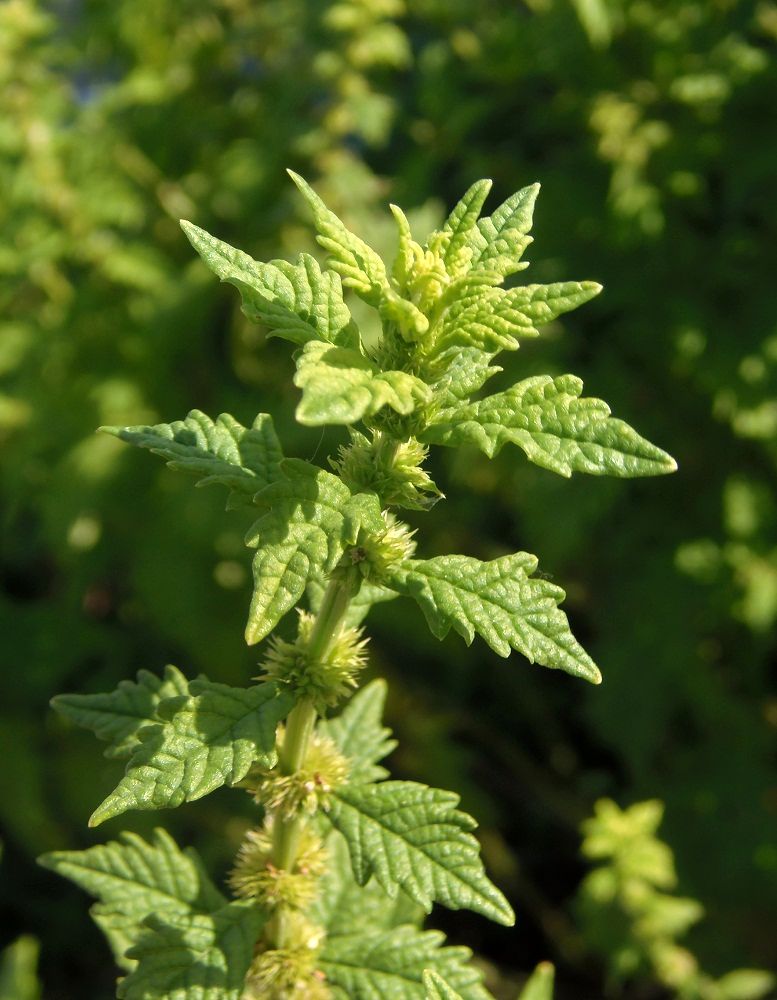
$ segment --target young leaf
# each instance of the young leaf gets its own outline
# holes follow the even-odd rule
[[[344,346],[357,346],[358,334],[343,299],[340,277],[331,271],[322,271],[316,260],[308,254],[299,254],[295,263],[279,260],[263,263],[256,262],[248,255],[228,245],[188,222],[182,220],[181,225],[192,245],[210,269],[223,281],[233,284],[241,293],[243,311],[252,321],[266,324],[270,336],[278,336],[300,345],[312,340],[320,340]]]
[[[674,471],[677,465],[669,455],[642,437],[626,423],[610,416],[610,410],[606,403],[596,398],[581,398],[583,382],[571,374],[555,378],[536,376],[525,380],[505,391],[441,413],[420,437],[424,442],[456,446],[465,443],[475,444],[491,458],[506,444],[513,443],[520,447],[531,461],[542,467],[567,477],[574,472],[625,477],[655,475]]]
[[[477,824],[470,816],[457,810],[459,795],[407,781],[389,781],[377,784],[340,786],[331,797],[328,819],[344,836],[349,847],[354,873],[359,884],[365,884],[372,874],[391,897],[399,887],[429,912],[435,900],[453,909],[470,909],[507,926],[514,924],[514,915],[503,894],[487,879],[479,854],[479,844],[471,832]]]
[[[233,785],[242,779],[256,760],[271,767],[275,759],[275,733],[277,724],[287,715],[293,705],[293,695],[273,682],[239,689],[201,679],[189,684],[190,696],[166,700],[159,706],[158,713],[165,721],[143,728],[139,734],[139,744],[127,766],[127,772],[117,787],[94,812],[89,825],[95,826],[130,809],[154,809],[179,806],[182,802],[196,800],[225,784]]]
[[[431,970],[426,970],[423,974],[423,982],[426,993],[426,1000],[462,1000],[461,996],[437,973]]]
[[[141,728],[159,721],[156,712],[159,702],[169,698],[188,694],[188,685],[185,677],[173,665],[167,665],[162,679],[147,670],[138,671],[136,682],[123,680],[113,692],[86,695],[72,694],[59,695],[52,699],[51,704],[54,709],[75,724],[94,731],[98,738],[109,741],[110,745],[105,751],[105,756],[120,758],[130,756],[139,743],[138,734]]]
[[[198,856],[190,849],[181,851],[166,831],[156,829],[150,844],[134,833],[122,833],[118,840],[84,850],[52,852],[41,857],[39,863],[66,878],[100,900],[91,913],[111,941],[120,965],[128,947],[138,941],[143,921],[152,913],[164,919],[174,915],[207,914],[224,906],[226,901],[207,876]]]
[[[489,217],[479,220],[476,229],[471,232],[469,242],[473,252],[471,265],[472,269],[483,269],[496,270],[505,277],[528,266],[520,263],[520,258],[532,239],[528,235],[532,226],[534,205],[540,189],[540,184],[534,184],[513,194]]]
[[[125,442],[147,449],[165,458],[170,467],[202,477],[197,485],[201,486],[216,483],[228,486],[232,492],[230,503],[249,502],[252,496],[277,478],[279,464],[284,456],[269,414],[259,414],[249,430],[227,414],[220,415],[215,422],[199,411],[193,409],[184,420],[166,424],[119,428],[103,426],[102,431],[115,435]]]
[[[419,925],[425,915],[422,908],[400,890],[394,899],[390,898],[375,879],[371,879],[365,886],[361,886],[354,880],[348,848],[342,836],[334,829],[326,839],[327,859],[326,871],[319,881],[319,893],[312,907],[311,916],[314,922],[326,929],[328,937],[386,930],[405,924]]]
[[[297,371],[293,383],[304,391],[296,413],[298,421],[311,427],[326,424],[353,424],[367,416],[371,416],[387,405],[401,414],[409,414],[420,404],[428,402],[431,394],[428,386],[414,375],[401,371],[381,371],[373,362],[357,351],[311,342],[297,358]]]
[[[469,255],[464,259],[461,254],[462,248],[466,247],[469,241],[470,235],[478,220],[481,209],[492,186],[492,180],[485,179],[474,182],[454,208],[447,219],[440,234],[443,246],[443,261],[449,274],[455,275],[469,265],[470,261]],[[432,243],[437,233],[427,242]]]
[[[571,633],[566,616],[557,606],[566,597],[562,589],[546,580],[532,577],[538,561],[530,554],[520,552],[487,562],[460,555],[443,556],[428,560],[409,560],[392,568],[383,582],[403,594],[413,597],[422,609],[432,632],[438,638],[444,638],[452,626],[470,645],[476,632],[501,656],[507,657],[512,647],[530,660],[552,668],[557,668],[595,683],[602,681],[599,670]]]
[[[338,990],[337,996],[355,1000],[426,1000],[426,991],[423,981],[424,972],[430,969],[437,971],[460,995],[462,1000],[493,1000],[483,986],[481,974],[467,962],[472,954],[466,947],[441,947],[445,937],[438,931],[421,931],[409,926],[402,926],[391,930],[377,933],[366,933],[329,937],[326,942],[321,961],[321,968],[330,984]]]
[[[328,720],[321,720],[318,725],[319,731],[330,737],[344,756],[349,759],[349,783],[354,784],[374,782],[385,778],[389,772],[376,764],[395,748],[397,744],[391,737],[391,731],[381,723],[387,688],[386,681],[377,678],[357,692],[338,716]]]
[[[554,966],[548,962],[542,962],[537,967],[525,985],[517,1000],[553,1000],[554,982]]]
[[[117,998],[125,1000],[240,1000],[259,934],[268,917],[251,902],[237,901],[228,904],[212,914],[171,914],[164,917],[153,915],[149,917],[136,945],[129,951],[129,957],[138,961],[137,967],[117,986]]]
[[[545,285],[520,286],[509,290],[484,285],[472,284],[465,294],[460,294],[446,310],[435,338],[435,348],[432,355],[457,348],[474,347],[491,354],[504,350],[516,350],[521,340],[539,335],[538,327],[587,302],[601,292],[601,286],[595,282],[585,281]]]
[[[296,605],[309,581],[332,571],[342,555],[346,544],[354,542],[362,523],[375,532],[386,529],[375,495],[358,494],[354,496],[336,476],[301,460],[285,460],[281,468],[282,477],[257,495],[254,502],[268,511],[253,526],[247,537],[247,544],[258,548],[253,561],[254,589],[246,632],[246,641],[251,645],[264,638],[284,615]]]
[[[350,232],[342,222],[326,205],[301,176],[290,170],[289,174],[312,210],[314,223],[318,232],[318,243],[329,253],[331,267],[341,275],[346,285],[352,288],[369,303],[379,306],[383,296],[390,288],[385,266],[379,255],[361,239]]]

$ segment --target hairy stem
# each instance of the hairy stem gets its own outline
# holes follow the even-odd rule
[[[325,593],[307,647],[308,660],[318,660],[326,656],[339,631],[350,601],[355,591],[355,573],[348,572],[331,577]],[[282,774],[292,775],[302,767],[315,726],[317,715],[316,707],[310,699],[301,699],[294,708],[287,719],[283,745],[280,751],[278,767]],[[301,814],[287,819],[279,814],[274,817],[273,836],[273,860],[277,867],[289,871],[294,868],[306,819]],[[288,943],[287,909],[280,906],[268,928],[270,938],[275,947],[282,948]]]

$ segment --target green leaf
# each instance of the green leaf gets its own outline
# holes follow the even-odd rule
[[[565,597],[564,590],[544,579],[531,577],[537,567],[536,556],[520,552],[487,562],[460,555],[449,555],[423,561],[409,560],[391,569],[383,582],[402,593],[414,598],[422,609],[432,632],[438,638],[444,638],[452,626],[470,645],[476,632],[501,656],[507,657],[512,647],[530,660],[552,668],[557,668],[595,683],[602,681],[598,669],[571,633],[566,616],[557,606]]]
[[[426,1000],[462,1000],[461,996],[437,973],[430,970],[426,970],[423,975],[423,982],[426,992]]]
[[[0,953],[0,1000],[40,1000],[41,992],[41,985],[38,979],[37,970],[40,947],[38,940],[30,935],[25,935],[18,938]]]
[[[195,852],[190,849],[182,851],[164,830],[155,829],[151,844],[134,833],[121,833],[118,840],[81,851],[63,851],[46,854],[39,859],[41,864],[73,882],[99,900],[92,912],[93,917],[109,939],[120,964],[127,948],[137,941],[143,921],[152,913],[164,919],[171,916],[209,913],[223,906],[227,901],[211,882]]]
[[[137,967],[118,984],[117,997],[121,1000],[240,1000],[259,934],[267,918],[252,902],[238,901],[230,903],[212,914],[172,914],[162,918],[156,915],[149,917],[144,931],[128,956],[138,962]]]
[[[349,231],[339,218],[330,210],[301,176],[289,169],[288,173],[312,210],[314,223],[318,232],[318,243],[329,253],[331,267],[341,275],[344,283],[371,304],[379,306],[383,296],[390,288],[385,266],[380,256],[361,239]]]
[[[592,281],[522,286],[507,290],[471,281],[466,289],[456,296],[444,314],[435,338],[435,346],[431,356],[458,348],[474,347],[491,354],[504,350],[516,350],[521,339],[539,336],[538,327],[587,302],[601,292],[601,286]]]
[[[546,961],[539,964],[519,995],[518,1000],[553,1000],[554,984],[554,966]]]
[[[188,694],[187,680],[175,666],[167,665],[162,679],[145,669],[138,672],[136,681],[122,680],[114,692],[82,695],[78,694],[66,694],[57,696],[50,701],[53,708],[76,725],[93,730],[99,739],[108,741],[111,745],[105,751],[105,756],[118,758],[127,757],[137,748],[140,728],[159,721],[156,712],[159,703],[168,698]]]
[[[485,269],[497,271],[505,277],[528,266],[520,263],[520,258],[532,239],[528,235],[532,226],[534,205],[540,189],[539,183],[520,190],[511,196],[489,217],[479,220],[476,229],[471,232],[469,242],[473,252],[471,265],[473,269]]]
[[[409,926],[402,926],[388,931],[338,936],[327,938],[321,961],[321,968],[330,984],[336,989],[336,997],[348,1000],[427,1000],[423,979],[424,972],[433,968],[460,994],[462,1000],[492,1000],[481,982],[481,974],[467,962],[472,953],[465,947],[441,947],[445,937],[438,931],[421,931]]]
[[[208,267],[223,281],[233,284],[241,293],[243,310],[250,320],[267,325],[270,336],[278,336],[300,345],[312,340],[322,340],[350,347],[358,344],[358,334],[344,300],[339,276],[331,271],[322,271],[316,260],[308,254],[299,254],[295,263],[279,260],[260,263],[188,222],[181,221],[183,230]]]
[[[443,420],[448,410],[458,406],[481,388],[487,380],[502,371],[501,367],[490,365],[493,354],[474,347],[462,347],[447,350],[435,355],[434,363],[430,368],[430,380],[434,402],[439,415],[435,416],[435,421]]]
[[[375,495],[352,494],[336,476],[306,462],[297,459],[283,461],[281,468],[282,477],[255,497],[255,504],[268,510],[249,531],[246,543],[258,548],[253,560],[254,588],[245,640],[252,645],[269,634],[281,618],[297,604],[310,580],[316,580],[332,571],[342,556],[346,544],[353,544],[362,525],[372,532],[386,529]]]
[[[492,180],[484,179],[476,182],[471,186],[449,215],[440,234],[443,251],[442,256],[446,269],[450,275],[455,275],[467,269],[471,262],[470,254],[462,255],[461,250],[468,246],[471,233],[477,222],[482,207],[492,186]],[[439,234],[434,234],[428,241],[431,245]]]
[[[341,752],[349,761],[349,783],[354,784],[374,782],[385,778],[389,772],[376,764],[396,748],[397,742],[391,738],[391,730],[381,724],[387,689],[387,683],[380,678],[369,683],[354,695],[340,714],[332,719],[319,721],[318,730],[331,738]]]
[[[327,424],[352,424],[368,416],[372,416],[385,406],[389,406],[400,414],[409,414],[419,405],[429,401],[431,394],[429,387],[417,377],[402,371],[381,371],[376,364],[356,351],[312,342],[307,345],[297,359],[298,369],[293,382],[304,391],[295,415],[301,423],[311,426]]]
[[[276,725],[289,713],[294,699],[289,691],[272,682],[239,689],[201,679],[189,684],[190,696],[166,700],[157,710],[165,721],[140,730],[138,747],[127,765],[127,772],[117,787],[94,812],[89,825],[95,826],[130,809],[144,810],[178,806],[185,801],[193,801],[226,784],[233,785],[242,779],[256,760],[268,767],[274,765]]]
[[[244,427],[228,414],[221,414],[215,422],[199,411],[193,409],[184,420],[166,424],[119,428],[102,426],[101,430],[135,446],[147,449],[165,458],[170,467],[202,477],[197,485],[222,484],[233,490],[231,503],[248,500],[277,477],[279,464],[283,457],[271,416],[259,413],[250,429]]]
[[[772,991],[777,984],[777,978],[770,972],[764,970],[750,969],[740,969],[727,974],[715,982],[715,987],[721,1000],[760,1000]]]
[[[676,463],[669,455],[642,437],[626,423],[611,416],[608,405],[597,398],[580,398],[583,387],[582,381],[571,374],[558,377],[536,376],[525,380],[505,391],[438,414],[436,421],[420,435],[423,442],[456,446],[471,442],[493,458],[507,442],[515,444],[537,465],[567,477],[574,472],[631,477],[668,473],[676,469]]]
[[[452,909],[470,909],[507,926],[514,924],[514,915],[504,896],[486,877],[479,855],[479,844],[471,832],[477,825],[470,816],[457,810],[458,795],[413,782],[389,781],[377,784],[340,786],[331,797],[328,819],[344,836],[349,847],[354,873],[359,884],[365,884],[372,874],[391,897],[400,887],[429,913],[435,900]]]
[[[424,911],[403,892],[399,891],[394,899],[390,898],[375,879],[371,879],[364,887],[355,882],[350,862],[350,855],[343,837],[336,831],[332,831],[327,838],[326,845],[328,857],[326,870],[319,882],[319,893],[312,907],[311,917],[314,923],[325,928],[329,937],[385,930],[404,924],[419,925],[424,916]]]

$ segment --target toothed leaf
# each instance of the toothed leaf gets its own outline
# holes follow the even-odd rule
[[[146,810],[179,806],[182,802],[196,800],[225,784],[233,785],[244,777],[255,760],[269,767],[275,763],[275,733],[278,722],[285,718],[293,705],[293,698],[289,691],[273,682],[245,688],[237,688],[200,679],[189,684],[190,696],[165,700],[157,710],[165,721],[140,730],[138,747],[127,765],[127,772],[117,787],[98,808],[90,819],[90,825],[95,826],[130,809]]]
[[[371,879],[365,886],[361,886],[355,881],[351,867],[349,851],[344,839],[338,832],[333,830],[326,839],[327,867],[319,882],[319,891],[312,908],[311,916],[313,921],[326,929],[328,937],[386,930],[405,924],[419,925],[425,915],[422,907],[415,903],[403,892],[399,891],[394,899],[390,898],[375,879]]]
[[[99,739],[108,741],[110,745],[104,752],[107,757],[127,757],[137,748],[140,729],[159,720],[156,714],[157,707],[164,699],[188,694],[188,685],[186,679],[174,666],[167,665],[163,679],[144,669],[138,672],[136,681],[122,680],[114,692],[82,695],[78,694],[63,694],[52,699],[51,706],[74,724],[93,730]]]
[[[250,320],[267,325],[269,335],[281,337],[300,345],[314,339],[345,346],[355,346],[358,342],[358,333],[343,299],[341,283],[338,275],[330,271],[322,271],[317,261],[308,254],[299,254],[294,263],[281,260],[259,263],[243,252],[230,246],[190,223],[182,221],[181,225],[192,245],[209,268],[223,281],[233,284],[241,293],[243,311]]]
[[[512,647],[530,660],[552,668],[557,668],[595,683],[601,680],[597,667],[571,633],[566,616],[557,606],[566,597],[562,589],[546,580],[532,577],[538,563],[534,556],[520,552],[487,562],[464,556],[452,555],[426,560],[409,560],[393,568],[383,582],[402,593],[414,598],[422,609],[432,632],[438,638],[444,638],[452,626],[470,645],[476,632],[501,656],[507,657]]]
[[[100,429],[136,446],[147,449],[165,458],[169,467],[201,477],[197,485],[202,486],[217,483],[229,487],[232,492],[230,504],[250,501],[251,496],[277,478],[279,464],[283,457],[281,446],[274,429],[272,418],[267,414],[259,414],[249,430],[228,414],[221,414],[215,422],[199,410],[192,410],[185,419],[168,424],[119,428],[105,427]]]
[[[289,170],[290,176],[312,210],[314,223],[318,232],[318,242],[330,256],[330,266],[342,276],[344,283],[371,304],[378,306],[384,293],[390,288],[384,263],[378,254],[361,239],[349,231],[339,218],[326,206],[322,200],[301,176]]]
[[[431,395],[429,387],[414,375],[401,371],[382,371],[371,361],[357,351],[334,347],[319,343],[309,343],[297,359],[298,369],[293,382],[304,391],[295,416],[301,423],[312,426],[327,424],[352,424],[376,413],[386,405],[401,414],[409,414],[420,404],[428,402]]]
[[[341,752],[349,761],[349,783],[356,784],[377,781],[386,777],[389,772],[376,764],[396,748],[397,742],[391,738],[391,730],[381,724],[387,689],[386,681],[377,679],[368,684],[354,695],[340,714],[331,719],[319,721],[319,730],[333,740]]]
[[[137,967],[116,987],[119,1000],[240,1000],[248,970],[254,955],[256,942],[267,917],[252,902],[236,901],[211,914],[172,914],[162,918],[157,915],[149,917],[137,943],[129,952],[129,957],[138,961]]]
[[[338,1000],[426,1000],[426,991],[423,982],[423,973],[431,968],[439,972],[459,993],[463,1000],[491,1000],[490,994],[482,985],[482,974],[468,963],[472,953],[466,947],[443,947],[444,935],[437,931],[421,931],[409,926],[402,926],[389,931],[336,936],[327,939],[321,959],[321,968],[330,983],[335,989]]]
[[[477,824],[470,816],[456,809],[459,795],[407,781],[388,781],[377,784],[340,786],[331,797],[328,819],[344,836],[349,847],[354,874],[360,884],[365,884],[372,874],[391,897],[401,888],[429,913],[434,900],[452,909],[470,909],[507,926],[513,925],[514,915],[504,896],[487,878],[480,859],[478,842],[471,832]]]
[[[608,405],[597,398],[581,398],[583,382],[571,374],[555,378],[538,376],[527,379],[507,390],[470,404],[439,413],[434,424],[426,429],[421,437],[425,442],[455,446],[471,442],[492,458],[507,443],[514,443],[537,465],[567,477],[574,472],[625,477],[656,475],[673,471],[677,465],[670,456],[642,437],[626,423],[611,416]]]
[[[254,502],[268,511],[250,529],[247,542],[258,549],[253,560],[254,589],[246,632],[246,641],[251,645],[265,637],[302,596],[309,581],[317,580],[334,569],[347,544],[353,544],[362,525],[373,532],[385,529],[377,497],[361,493],[354,496],[336,476],[301,460],[286,460],[282,466],[282,478],[257,495]]]
[[[554,984],[554,966],[547,962],[539,964],[519,995],[518,1000],[553,1000]]]
[[[209,879],[198,856],[190,849],[182,851],[164,830],[156,829],[150,843],[133,833],[121,833],[118,840],[79,851],[52,852],[41,857],[39,863],[71,881],[100,901],[92,910],[93,917],[109,939],[120,964],[130,968],[133,963],[125,960],[125,951],[138,940],[144,920],[151,914],[164,918],[174,915],[205,914],[221,908],[227,901]]]
[[[504,276],[511,274],[528,266],[519,262],[520,258],[532,239],[528,235],[532,226],[534,205],[540,188],[539,184],[534,184],[513,194],[489,217],[480,220],[475,230],[471,231],[469,243],[472,249],[472,268],[495,270]]]
[[[443,251],[443,261],[449,274],[456,275],[467,269],[471,260],[471,250],[462,255],[462,250],[467,247],[472,230],[476,226],[481,209],[493,184],[490,180],[484,179],[476,182],[470,187],[448,216],[441,232],[430,237],[429,243],[431,246],[439,238]]]
[[[426,993],[426,1000],[462,1000],[461,996],[437,973],[430,970],[426,970],[423,975],[423,982]]]

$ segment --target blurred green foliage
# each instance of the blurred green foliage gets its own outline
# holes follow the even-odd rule
[[[255,673],[256,657],[240,639],[249,586],[240,528],[224,530],[218,497],[199,493],[93,430],[100,424],[138,424],[178,418],[192,407],[231,411],[245,424],[261,409],[273,412],[289,451],[309,459],[339,442],[293,424],[294,394],[282,345],[264,340],[188,251],[176,221],[182,215],[261,260],[298,250],[309,238],[283,167],[300,168],[351,227],[382,249],[393,239],[384,202],[416,206],[410,222],[429,229],[473,178],[494,177],[495,197],[542,180],[531,279],[592,278],[606,285],[595,305],[547,334],[541,361],[583,375],[588,389],[679,459],[680,474],[657,482],[562,481],[505,453],[493,462],[464,449],[440,460],[434,478],[452,498],[433,511],[427,555],[458,549],[485,559],[519,547],[538,552],[545,569],[569,584],[568,613],[605,674],[605,685],[589,692],[525,665],[431,639],[406,609],[376,608],[374,654],[393,683],[390,715],[401,744],[393,770],[464,791],[464,806],[482,818],[485,858],[523,916],[515,933],[485,928],[476,918],[447,918],[446,928],[507,970],[553,958],[560,1000],[601,995],[600,968],[585,957],[567,908],[580,876],[576,827],[602,793],[624,802],[658,796],[667,803],[665,835],[676,855],[683,893],[702,900],[708,917],[688,934],[691,948],[714,977],[733,967],[773,963],[777,885],[777,698],[774,693],[777,609],[777,324],[773,301],[777,211],[774,195],[777,5],[771,0],[483,0],[341,0],[126,0],[41,3],[7,0],[0,7],[0,463],[0,619],[4,656],[0,714],[0,814],[6,845],[0,901],[10,943],[22,930],[42,937],[45,997],[111,996],[114,972],[78,896],[33,867],[38,851],[93,844],[84,820],[112,781],[88,738],[67,730],[45,707],[55,691],[96,691],[170,660],[228,683]],[[238,846],[249,804],[226,792],[174,819],[174,832],[222,868]],[[510,361],[504,384],[536,372],[531,345]],[[632,996],[653,996],[647,969]]]

